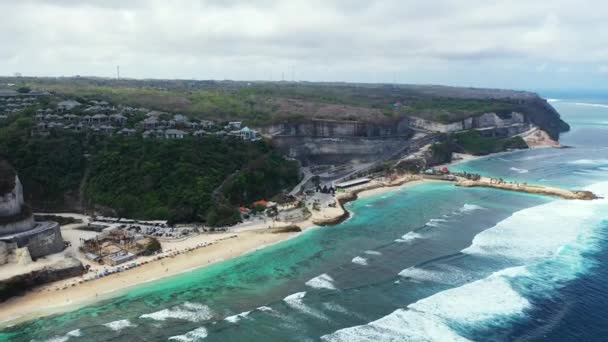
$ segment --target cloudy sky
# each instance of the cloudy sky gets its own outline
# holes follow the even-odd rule
[[[10,1],[0,0],[0,75],[55,76],[83,75],[114,76],[118,64],[124,77],[146,78],[230,79],[249,80],[292,80],[421,83],[524,88],[561,87],[608,87],[608,2],[584,0],[381,0],[28,0]]]

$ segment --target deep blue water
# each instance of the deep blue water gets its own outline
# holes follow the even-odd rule
[[[370,341],[605,341],[608,331],[608,273],[605,267],[608,256],[608,205],[605,200],[590,202],[569,201],[483,189],[460,189],[447,184],[425,184],[358,201],[349,206],[355,216],[339,226],[312,230],[295,239],[229,262],[136,288],[125,295],[68,313],[53,316],[9,328],[0,334],[0,340],[31,341],[137,341],[142,340],[165,341]],[[561,140],[572,149],[544,149],[501,154],[461,165],[457,168],[518,181],[592,190],[608,196],[608,124],[608,108],[602,107],[602,98],[586,104],[577,99],[552,103],[573,127]]]

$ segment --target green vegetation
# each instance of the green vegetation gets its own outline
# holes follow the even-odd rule
[[[485,113],[492,112],[497,113],[499,116],[503,114],[510,114],[513,110],[513,104],[507,101],[489,100],[461,99],[447,98],[417,98],[409,100],[408,107],[404,109],[407,114],[424,118],[433,121],[444,123],[448,123],[460,121],[466,118],[474,116],[479,116]]]
[[[452,158],[452,153],[465,153],[479,156],[511,150],[520,149],[527,149],[528,147],[525,141],[520,136],[506,138],[494,137],[484,137],[477,131],[470,131],[451,135],[446,135],[441,143],[434,144],[431,148],[431,159],[428,161],[429,165],[438,165],[451,162]]]
[[[253,127],[287,121],[296,121],[314,118],[337,119],[392,123],[406,116],[414,116],[433,121],[449,123],[495,111],[500,117],[515,111],[525,114],[527,119],[547,131],[554,140],[562,132],[568,130],[568,125],[559,118],[559,114],[543,100],[529,93],[463,88],[431,86],[324,83],[255,82],[163,80],[122,80],[75,78],[25,78],[18,80],[29,88],[47,91],[81,101],[92,100],[105,100],[113,104],[120,104],[176,113],[183,113],[195,118],[219,121],[242,120]],[[15,83],[16,79],[0,78],[0,82]]]
[[[86,198],[93,203],[114,209],[119,216],[153,219],[169,219],[173,221],[206,221],[211,225],[216,226],[234,223],[240,219],[237,206],[249,204],[258,199],[273,195],[298,182],[298,166],[274,153],[265,142],[252,144],[236,139],[221,140],[216,138],[173,140],[153,140],[114,138],[109,140],[91,160],[90,172],[86,187]]]
[[[148,242],[145,247],[144,251],[142,251],[140,255],[145,256],[149,256],[162,251],[162,247],[160,242],[155,238],[148,238]]]
[[[39,209],[55,208],[66,200],[65,196],[76,195],[85,171],[85,146],[90,143],[81,135],[67,132],[59,136],[53,134],[47,137],[39,137],[30,135],[33,124],[32,116],[22,115],[15,119],[5,127],[0,128],[0,155],[8,160],[18,172],[20,178],[26,189],[26,194],[34,206]],[[33,203],[30,199],[36,199]]]
[[[247,205],[262,198],[269,198],[298,182],[299,174],[297,164],[280,157],[266,142],[247,143],[238,139],[192,138],[181,140],[146,140],[139,138],[107,137],[64,132],[43,137],[31,135],[30,131],[33,126],[31,115],[25,112],[0,130],[0,156],[4,157],[17,169],[29,200],[37,210],[78,210],[80,199],[86,207],[121,216],[142,219],[169,219],[173,221],[205,221],[214,226],[233,224],[240,219],[238,205]]]
[[[457,146],[461,148],[463,152],[475,155],[484,155],[501,152],[514,149],[527,149],[528,147],[524,140],[519,136],[508,138],[484,137],[477,131],[470,131],[457,134],[453,137],[453,143]]]

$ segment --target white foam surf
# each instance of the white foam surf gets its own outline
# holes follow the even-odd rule
[[[236,323],[242,319],[247,317],[251,312],[252,311],[245,311],[247,312],[243,312],[236,315],[230,316],[225,318],[226,321],[232,323]]]
[[[442,222],[443,223],[448,222],[447,220],[443,219],[431,219],[425,224],[426,226],[435,227],[440,227]]]
[[[399,239],[395,240],[396,242],[403,243],[407,243],[412,242],[418,239],[422,239],[424,237],[420,234],[412,231],[404,235]]]
[[[568,162],[568,164],[575,165],[599,165],[608,164],[608,159],[579,159],[572,161]]]
[[[206,328],[202,327],[201,327],[187,333],[183,335],[179,335],[171,337],[167,340],[173,341],[188,342],[192,342],[199,341],[207,337],[208,336],[208,332]]]
[[[321,338],[327,341],[404,340],[425,341],[467,341],[466,336],[461,336],[464,332],[484,326],[489,322],[509,322],[524,316],[532,306],[526,297],[527,292],[517,292],[511,284],[515,282],[532,283],[536,286],[522,286],[520,291],[551,291],[565,280],[573,279],[588,267],[584,261],[583,252],[594,248],[593,233],[608,216],[608,199],[591,201],[573,201],[559,200],[517,212],[493,227],[477,235],[470,247],[461,252],[465,254],[511,260],[512,264],[522,265],[501,270],[483,279],[437,293],[396,311],[376,321],[360,326],[343,329]],[[435,281],[444,281],[445,272],[431,271],[413,267],[400,272],[402,276]],[[608,182],[593,185],[587,189],[604,198],[608,195]]]
[[[516,292],[510,285],[508,280],[511,276],[520,275],[514,269],[507,272],[498,272],[487,278],[441,292],[409,305],[406,309],[400,309],[376,321],[360,326],[343,329],[321,338],[326,341],[365,341],[374,339],[395,341],[399,340],[416,341],[469,341],[458,333],[449,326],[456,325],[462,326],[475,325],[491,320],[523,315],[525,310],[530,307],[530,303]]]
[[[70,338],[69,336],[65,335],[63,336],[56,336],[49,339],[45,340],[45,342],[65,342],[69,340]]]
[[[66,334],[66,336],[73,337],[81,337],[82,335],[82,331],[81,333],[80,329],[76,329],[76,330],[71,331]]]
[[[468,213],[480,210],[484,210],[485,208],[481,206],[473,204],[464,204],[462,208],[459,209],[459,212],[464,213]]]
[[[268,312],[275,311],[271,308],[266,306],[263,306],[256,308],[256,310],[264,312]]]
[[[363,266],[367,266],[368,264],[368,260],[362,257],[358,256],[352,259],[352,263],[357,264]]]
[[[365,254],[370,255],[377,256],[381,256],[382,254],[381,252],[368,250],[364,252]]]
[[[475,237],[471,246],[462,252],[466,254],[505,257],[527,263],[531,263],[554,256],[560,247],[575,241],[584,230],[597,226],[606,215],[605,207],[608,203],[606,199],[590,201],[578,201],[558,200],[535,207],[525,209],[515,213],[492,228],[482,232]],[[604,197],[608,192],[608,183],[599,183],[586,189]]]
[[[520,174],[524,174],[529,173],[529,170],[525,169],[515,168],[517,167],[511,167],[510,170],[516,172]]]
[[[109,328],[114,331],[120,331],[124,329],[132,327],[136,327],[136,325],[130,322],[130,321],[126,319],[124,320],[119,320],[104,324],[103,325]]]
[[[168,319],[172,319],[183,320],[191,322],[198,322],[207,320],[213,317],[213,314],[209,307],[205,305],[197,303],[185,302],[184,304],[172,307],[172,308],[161,310],[153,313],[141,315],[140,318],[145,319],[150,319],[158,321],[164,321]]]
[[[72,337],[81,337],[82,335],[80,329],[78,329],[69,332],[62,336],[55,336],[49,339],[45,340],[45,342],[64,342],[68,341]]]
[[[304,303],[304,299],[306,295],[306,292],[299,292],[290,295],[284,298],[284,302],[289,306],[301,312],[320,319],[327,320],[327,317],[321,313],[315,310],[308,306]]]
[[[335,290],[336,288],[334,284],[334,279],[328,275],[327,274],[323,274],[310,280],[304,284],[308,286],[317,289],[322,289]]]

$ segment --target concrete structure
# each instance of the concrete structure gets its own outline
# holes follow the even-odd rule
[[[0,160],[0,265],[9,262],[14,259],[15,255],[21,253],[18,249],[27,249],[28,253],[32,260],[63,251],[65,247],[59,225],[54,222],[35,222],[31,210],[24,202],[22,185],[18,177],[12,168],[6,161]]]
[[[336,188],[340,189],[344,189],[369,183],[372,180],[368,178],[359,178],[361,179],[357,179],[340,183],[336,184]]]

